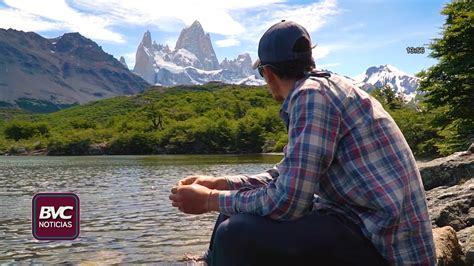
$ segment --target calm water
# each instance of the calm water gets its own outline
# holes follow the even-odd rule
[[[29,263],[117,263],[167,263],[181,260],[186,253],[201,254],[207,247],[216,214],[194,215],[186,215],[171,207],[168,197],[171,187],[181,178],[190,174],[204,174],[209,175],[251,173],[259,173],[267,169],[280,160],[282,156],[274,155],[230,156],[226,155],[167,156],[114,156],[80,157],[0,157],[0,263],[16,262]],[[81,199],[81,232],[78,239],[71,241],[36,241],[31,234],[31,197],[38,192],[75,192]]]

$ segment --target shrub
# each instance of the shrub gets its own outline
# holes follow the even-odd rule
[[[36,123],[24,121],[13,121],[6,125],[4,130],[5,138],[12,139],[17,141],[21,139],[28,139],[35,136],[42,135],[46,135],[50,132],[48,126],[44,123]]]

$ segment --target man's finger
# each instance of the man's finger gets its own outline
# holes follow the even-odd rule
[[[188,176],[184,178],[179,181],[178,182],[179,185],[189,185],[195,182],[198,177],[198,176],[197,176],[192,175]]]
[[[178,186],[177,188],[176,186],[172,188],[171,191],[172,194],[176,194],[178,190]]]
[[[188,178],[186,178],[188,177],[184,178],[180,180],[177,182],[177,186],[186,185],[187,182],[188,184]]]
[[[170,200],[175,201],[179,201],[179,196],[176,194],[171,194],[169,197]]]
[[[172,206],[175,207],[181,208],[181,203],[180,202],[172,201]]]

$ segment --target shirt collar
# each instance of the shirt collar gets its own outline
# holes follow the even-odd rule
[[[292,95],[296,90],[297,88],[301,86],[308,77],[303,77],[302,79],[298,80],[294,83],[294,85],[290,90],[287,96],[284,100],[280,108],[280,116],[285,120],[282,116],[286,113],[286,117],[288,114],[288,106]]]
[[[289,127],[289,116],[288,109],[289,103],[293,93],[295,92],[297,88],[301,86],[308,77],[305,77],[295,82],[294,86],[291,88],[287,96],[281,106],[280,111],[280,117],[283,121],[285,124],[287,128],[288,131]]]

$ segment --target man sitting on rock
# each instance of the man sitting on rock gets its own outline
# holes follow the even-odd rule
[[[412,152],[395,122],[377,101],[342,77],[337,75],[314,71],[311,39],[305,28],[291,21],[282,21],[269,28],[260,39],[258,50],[259,57],[255,66],[265,80],[274,98],[282,103],[280,114],[288,129],[288,141],[282,161],[274,168],[263,174],[219,177],[191,176],[184,178],[173,188],[170,197],[172,204],[184,213],[197,214],[213,211],[221,213],[215,226],[206,260],[210,265],[304,265],[308,264],[329,265],[435,265],[435,250],[423,186]]]

